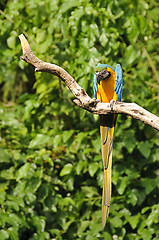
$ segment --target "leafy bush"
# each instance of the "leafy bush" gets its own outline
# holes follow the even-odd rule
[[[118,116],[118,122],[116,128],[113,155],[113,190],[109,216],[105,230],[102,230],[101,217],[101,200],[103,169],[100,150],[99,122],[98,117],[76,107],[72,101],[73,96],[57,78],[46,73],[34,73],[33,68],[20,60],[21,48],[18,38],[19,34],[24,33],[28,39],[35,54],[45,61],[54,63],[66,69],[91,96],[93,96],[92,81],[94,68],[98,62],[107,63],[113,66],[117,63],[121,63],[124,73],[124,82],[123,101],[128,102],[135,102],[157,115],[159,102],[158,87],[159,79],[156,67],[159,61],[157,50],[159,39],[157,34],[158,22],[158,5],[157,1],[138,0],[134,1],[126,0],[117,1],[85,0],[76,1],[54,0],[40,1],[32,0],[24,1],[1,1],[0,36],[1,43],[0,54],[0,83],[1,87],[0,124],[1,135],[0,142],[0,205],[0,239],[23,240],[42,239],[115,239],[141,239],[146,240],[159,238],[159,220],[158,216],[159,208],[159,173],[158,169],[159,163],[159,136],[156,131],[140,122],[125,116]]]

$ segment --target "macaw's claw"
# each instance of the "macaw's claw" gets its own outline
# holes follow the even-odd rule
[[[96,106],[97,104],[98,102],[99,104],[100,100],[95,98],[93,98],[89,101],[89,105],[93,105]]]
[[[113,108],[115,101],[112,99],[110,102],[110,106],[112,112]]]

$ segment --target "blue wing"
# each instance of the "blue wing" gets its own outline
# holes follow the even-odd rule
[[[97,90],[98,92],[97,84],[96,75],[94,74],[93,88],[94,90],[94,98],[97,98]]]
[[[122,70],[120,64],[117,64],[116,67],[116,85],[115,90],[118,97],[118,101],[121,101],[122,95],[122,87],[123,83],[122,78]]]

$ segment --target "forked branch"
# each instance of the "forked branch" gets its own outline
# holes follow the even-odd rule
[[[23,34],[22,33],[19,37],[21,42],[23,52],[23,56],[20,58],[22,59],[35,67],[35,71],[46,72],[58,76],[66,85],[74,95],[76,99],[74,101],[78,106],[91,112],[95,114],[104,114],[113,113],[124,114],[128,115],[145,123],[158,130],[159,130],[159,117],[149,112],[135,103],[131,103],[117,102],[113,105],[113,110],[111,110],[110,105],[109,103],[102,103],[93,98],[90,98],[83,88],[80,87],[77,83],[72,76],[71,76],[62,68],[54,64],[51,64],[43,61],[39,59],[34,55],[28,42]]]

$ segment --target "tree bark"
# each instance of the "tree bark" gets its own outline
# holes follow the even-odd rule
[[[84,89],[79,86],[72,76],[67,73],[64,69],[54,64],[48,63],[41,60],[36,57],[33,53],[29,44],[27,40],[23,34],[22,33],[19,37],[19,38],[21,42],[23,53],[23,57],[22,55],[21,59],[27,62],[35,67],[35,71],[47,72],[54,75],[58,76],[66,85],[74,95],[76,99],[74,101],[78,106],[82,108],[95,114],[107,114],[112,113],[125,114],[131,116],[131,117],[139,120],[149,125],[157,130],[159,130],[159,117],[149,112],[135,103],[114,102],[113,109],[110,108],[110,104],[108,103],[103,103],[94,98],[90,98]]]

